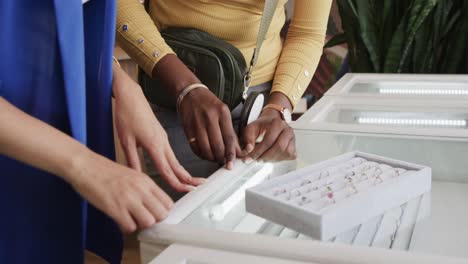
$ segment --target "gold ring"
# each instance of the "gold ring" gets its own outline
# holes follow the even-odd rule
[[[193,143],[197,141],[198,140],[194,137],[192,139],[191,137],[188,141],[190,142],[188,143]]]

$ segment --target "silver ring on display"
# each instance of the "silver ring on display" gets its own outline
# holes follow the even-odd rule
[[[279,196],[277,195],[285,193],[288,191],[285,189],[282,189],[274,191],[273,195],[275,196]]]
[[[323,179],[322,178],[330,176],[330,172],[327,170],[323,170],[325,171],[320,172],[320,176],[319,179]]]

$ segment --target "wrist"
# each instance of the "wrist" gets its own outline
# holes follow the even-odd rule
[[[272,104],[284,107],[290,111],[292,111],[293,107],[288,97],[284,94],[280,92],[272,92],[270,95],[269,99],[267,104]]]
[[[280,112],[273,109],[263,109],[260,116],[263,117],[267,117],[272,119],[276,119],[277,118],[282,119],[281,113]]]
[[[208,87],[202,84],[193,84],[186,87],[182,90],[178,96],[177,100],[176,105],[177,112],[181,113],[180,112],[181,105],[184,100],[186,97],[191,98],[190,95],[194,93],[197,94],[197,89],[198,91],[203,90],[207,91],[209,90]]]
[[[291,111],[287,108],[283,106],[275,104],[270,104],[272,103],[268,104],[263,108],[263,111],[270,110],[271,110],[279,114],[280,118],[287,123],[289,123],[293,120],[292,119]]]
[[[69,153],[74,153],[68,161],[64,163],[64,171],[63,176],[64,180],[71,184],[73,186],[79,184],[84,181],[88,170],[93,167],[91,164],[101,157],[83,145],[82,147]]]
[[[168,93],[173,96],[174,100],[177,100],[178,97],[183,90],[190,85],[195,84],[201,83],[199,79],[189,70],[183,62],[178,59],[176,55],[172,54],[169,54],[165,56],[157,63],[152,72],[152,77],[160,80],[166,90],[167,89]]]
[[[114,61],[113,66],[113,72],[112,87],[112,91],[113,97],[118,97],[122,92],[122,85],[116,85],[121,82],[123,77],[125,77],[122,75],[126,73],[121,69],[119,65],[117,65]]]
[[[139,93],[143,96],[143,92],[140,86],[119,66],[114,63],[113,69],[113,73],[112,92],[114,98],[125,98]]]

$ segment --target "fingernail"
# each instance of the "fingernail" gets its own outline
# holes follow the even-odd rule
[[[200,184],[203,184],[207,182],[207,179],[203,178],[200,178]]]
[[[254,147],[253,145],[249,143],[249,144],[246,145],[246,149],[247,153],[251,153],[253,151]]]
[[[247,164],[249,164],[253,162],[253,160],[249,157],[248,157],[244,159],[244,163]]]
[[[232,170],[233,166],[233,162],[231,161],[229,161],[226,165],[226,169],[228,170]]]
[[[169,213],[167,210],[163,212],[161,216],[162,217],[161,221],[167,218],[169,214]]]
[[[194,190],[197,188],[195,187],[190,185],[186,185],[189,191],[189,192]]]
[[[244,157],[248,155],[249,154],[246,149],[243,149],[242,152],[242,156]]]

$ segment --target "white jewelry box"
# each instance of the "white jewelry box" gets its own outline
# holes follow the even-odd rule
[[[258,186],[246,190],[246,210],[249,212],[317,239],[328,240],[363,223],[368,220],[423,194],[431,190],[431,168],[424,166],[405,162],[360,152],[351,152],[336,157],[269,180]],[[395,177],[389,177],[384,180],[379,176],[372,179],[366,176],[368,181],[373,184],[367,184],[365,188],[354,188],[357,192],[335,198],[333,193],[321,194],[309,204],[300,205],[301,194],[291,200],[291,190],[305,186],[300,182],[309,181],[311,175],[322,175],[328,168],[335,168],[356,158],[360,158],[383,165],[406,170],[406,172]],[[284,196],[279,197],[278,193],[282,193],[286,185],[289,190],[289,199]],[[317,209],[317,204],[323,204],[324,199],[329,199],[329,204]],[[321,176],[315,182],[323,181]],[[344,172],[341,172],[340,180]]]

